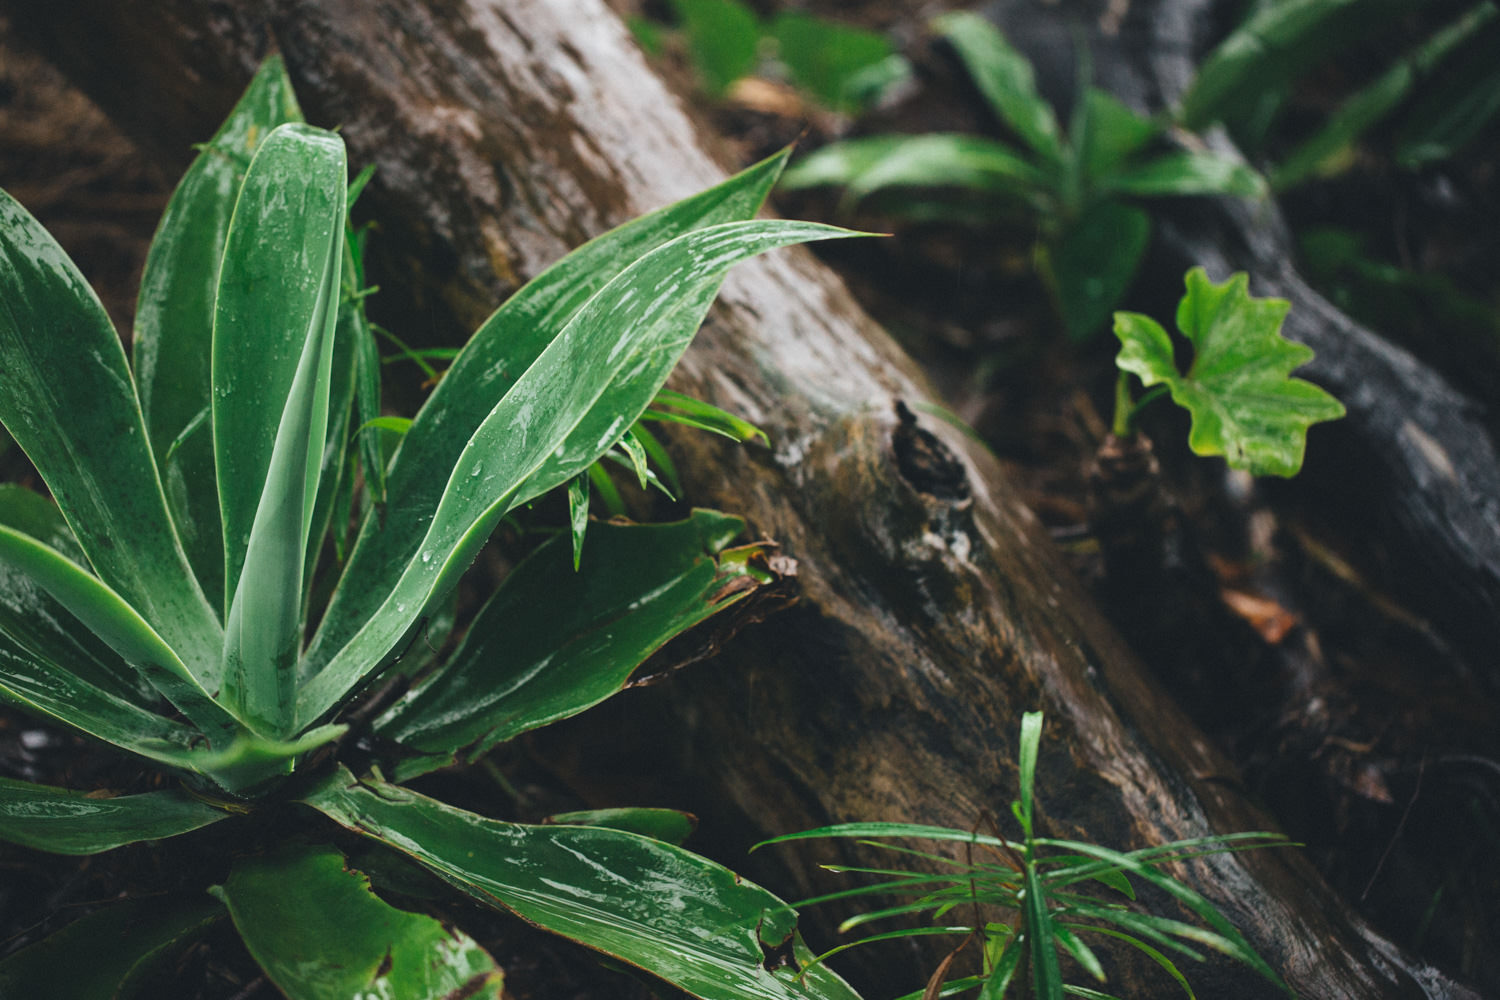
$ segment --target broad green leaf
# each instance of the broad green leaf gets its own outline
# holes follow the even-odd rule
[[[1176,402],[1193,416],[1188,445],[1198,455],[1223,455],[1231,466],[1259,475],[1293,476],[1302,465],[1307,427],[1314,423],[1342,417],[1345,408],[1319,386],[1289,377],[1292,370],[1312,359],[1311,348],[1287,340],[1278,332],[1290,304],[1280,299],[1252,299],[1247,292],[1248,279],[1242,272],[1214,286],[1200,267],[1186,275],[1187,292],[1178,307],[1177,326],[1193,347],[1193,362],[1185,374],[1178,371],[1169,334],[1153,320],[1140,314],[1116,313],[1115,332],[1122,345],[1117,361],[1119,369],[1136,374],[1146,386],[1165,384]]]
[[[1161,132],[1161,126],[1156,122],[1139,114],[1109,94],[1089,86],[1084,93],[1084,135],[1079,152],[1081,170],[1087,184],[1103,182],[1123,167],[1131,157]]]
[[[846,200],[853,203],[882,190],[893,188],[953,188],[978,190],[995,197],[1033,204],[1050,185],[1046,175],[1003,143],[992,139],[955,133],[934,133],[912,136],[878,136],[845,141],[824,147],[789,169],[782,183],[787,190],[834,184],[846,187]]]
[[[1387,116],[1452,51],[1500,14],[1500,9],[1494,3],[1482,2],[1476,4],[1397,61],[1377,78],[1344,103],[1319,131],[1292,151],[1273,173],[1272,182],[1276,190],[1285,190],[1312,176],[1336,171],[1339,164],[1348,160],[1352,145],[1364,132]]]
[[[1008,43],[996,27],[979,15],[969,12],[955,12],[940,16],[933,21],[933,29],[953,45],[978,89],[998,115],[1047,165],[1060,166],[1064,158],[1061,134],[1053,109],[1036,89],[1032,67],[1028,59]]]
[[[357,998],[393,997],[402,1000],[443,1000],[459,996],[500,1000],[503,975],[487,952],[465,934],[425,915],[403,911],[384,902],[372,892],[367,875],[347,867],[343,854],[329,846],[289,846],[269,857],[240,860],[215,894],[225,903],[245,944],[272,982],[291,1000],[353,1000]]]
[[[458,651],[376,721],[375,731],[411,750],[441,758],[412,763],[424,771],[448,762],[455,753],[471,759],[522,732],[577,714],[620,691],[638,665],[672,637],[733,603],[717,594],[743,567],[721,566],[716,556],[743,528],[743,521],[701,509],[686,521],[660,525],[594,524],[590,530],[586,573],[573,571],[568,537],[557,536],[519,565],[480,611]],[[537,595],[545,595],[546,611],[539,620]]]
[[[304,567],[327,435],[329,393],[341,289],[347,172],[343,142],[334,134],[299,124],[280,125],[262,144],[248,170],[228,235],[215,316],[213,364],[215,445],[226,546],[226,592],[232,595],[226,626],[222,699],[264,737],[279,738],[291,733],[295,714],[296,660],[300,647]]]
[[[451,588],[506,512],[580,474],[618,441],[653,399],[696,332],[730,265],[770,249],[811,241],[860,235],[828,226],[773,220],[720,224],[684,234],[637,259],[581,308],[487,417],[462,451],[419,549],[369,623],[301,690],[298,717],[304,725],[321,718],[367,676],[388,664],[390,656],[435,601]],[[402,446],[409,445],[416,423]]]
[[[694,228],[753,217],[779,175],[787,155],[784,151],[710,189],[624,225],[576,249],[519,290],[480,327],[454,361],[410,427],[390,465],[385,517],[366,520],[346,569],[302,666],[304,682],[338,652],[381,605],[420,545],[454,467],[477,428],[586,301],[641,255]]]
[[[1045,257],[1055,282],[1059,311],[1069,338],[1076,343],[1084,341],[1100,331],[1133,282],[1140,263],[1149,245],[1151,226],[1149,214],[1141,208],[1112,200],[1104,200],[1093,205],[1065,232]]]
[[[136,312],[132,357],[145,421],[173,516],[192,567],[213,608],[225,606],[222,534],[215,477],[212,433],[205,426],[172,447],[197,416],[210,408],[210,357],[215,296],[225,239],[241,180],[259,143],[280,123],[302,120],[283,62],[274,54],[264,62],[234,109],[179,182],[157,228],[146,261]]]
[[[674,845],[681,845],[697,828],[697,818],[691,814],[672,809],[640,807],[615,807],[555,814],[547,818],[548,824],[596,826],[638,834]]]
[[[0,524],[0,573],[15,572],[27,578],[175,705],[215,744],[225,741],[235,728],[235,720],[212,700],[173,651],[147,622],[105,583],[45,544]],[[120,675],[112,659],[91,656],[90,663],[116,680],[115,695],[129,697],[127,691],[139,696],[139,687]],[[61,652],[62,646],[50,642],[45,649],[49,653]],[[99,672],[89,669],[91,681],[103,680]],[[13,627],[22,631],[28,623],[17,622]],[[32,623],[32,634],[40,625]]]
[[[770,24],[768,34],[777,41],[777,57],[790,71],[794,81],[828,107],[847,112],[857,111],[859,102],[854,87],[861,73],[887,59],[892,53],[891,43],[881,34],[794,10],[783,10]]]
[[[350,829],[381,841],[411,857],[480,901],[511,911],[533,923],[646,970],[691,993],[709,1000],[856,999],[851,989],[831,974],[799,982],[791,969],[767,970],[767,951],[792,942],[797,914],[777,898],[710,861],[647,837],[596,827],[521,825],[483,818],[375,779],[358,781],[346,770],[315,788],[303,801]]]
[[[1103,179],[1099,189],[1111,193],[1145,197],[1168,196],[1224,195],[1246,198],[1264,198],[1268,191],[1265,179],[1249,166],[1228,156],[1208,151],[1186,151],[1162,155],[1137,166],[1122,170]]]
[[[46,852],[75,855],[95,854],[138,841],[166,838],[194,830],[225,818],[229,814],[178,790],[106,797],[9,779],[0,779],[0,838]]]
[[[753,10],[738,0],[672,0],[671,5],[681,20],[686,37],[693,67],[697,71],[705,91],[715,97],[722,95],[734,81],[746,75],[754,68],[761,36],[760,24]]]
[[[224,913],[220,904],[201,895],[192,898],[134,899],[113,904],[69,923],[66,927],[0,961],[0,996],[41,1000],[132,1000],[153,985],[153,971]]]
[[[0,421],[25,451],[47,484],[96,573],[152,625],[205,687],[215,686],[222,633],[214,611],[203,597],[172,525],[122,347],[97,297],[53,238],[9,196],[0,191]]]

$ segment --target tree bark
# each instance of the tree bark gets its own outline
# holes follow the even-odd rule
[[[708,780],[721,828],[738,823],[741,842],[838,820],[895,819],[970,827],[984,810],[999,814],[1015,794],[1017,720],[1024,709],[1047,711],[1038,787],[1044,830],[1125,849],[1178,838],[1272,826],[1241,793],[1232,769],[1157,688],[1083,594],[988,454],[948,428],[897,411],[930,396],[922,375],[811,254],[792,250],[739,267],[673,384],[752,419],[770,433],[772,448],[725,448],[702,434],[674,439],[689,499],[742,514],[799,563],[800,606],[733,640],[713,664],[675,675],[655,704],[674,713],[672,732],[652,744],[672,781]],[[260,5],[184,0],[24,1],[14,22],[133,133],[177,162],[214,127],[270,45],[281,48],[310,121],[341,128],[354,163],[378,166],[362,204],[381,222],[377,243],[387,257],[383,299],[403,299],[405,318],[455,343],[525,279],[592,234],[715,182],[724,175],[687,115],[646,66],[621,23],[596,0],[286,0]],[[1293,849],[1209,858],[1182,866],[1183,876],[1219,905],[1302,997],[1458,997],[1472,994],[1409,957],[1361,923]],[[754,870],[790,899],[827,884],[808,849],[778,848]],[[1218,960],[1186,972],[1205,992],[1243,997],[1277,994],[1253,974]],[[1107,950],[1112,992],[1141,995],[1164,991],[1163,979],[1132,953]],[[920,987],[932,957],[898,953],[880,971]]]

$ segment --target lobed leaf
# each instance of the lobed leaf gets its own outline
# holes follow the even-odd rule
[[[216,687],[222,633],[218,620],[199,588],[171,520],[120,341],[96,296],[56,241],[10,196],[0,191],[0,421],[35,464],[97,575],[155,629],[205,688]]]
[[[359,997],[397,997],[403,1000],[445,1000],[455,997],[500,1000],[503,976],[490,955],[467,935],[428,916],[399,910],[375,896],[364,873],[348,868],[343,855],[333,847],[293,845],[267,857],[237,861],[226,882],[212,891],[224,902],[245,944],[268,977],[290,1000],[348,1000]]]
[[[1115,332],[1122,345],[1117,361],[1119,369],[1136,374],[1146,386],[1166,384],[1176,402],[1193,416],[1188,445],[1198,455],[1224,455],[1231,466],[1255,473],[1292,477],[1301,467],[1309,425],[1343,416],[1344,407],[1325,391],[1307,382],[1289,377],[1291,371],[1313,357],[1310,348],[1284,339],[1278,331],[1290,305],[1283,300],[1250,298],[1247,277],[1240,272],[1221,285],[1213,285],[1201,267],[1186,275],[1187,292],[1178,308],[1177,324],[1194,348],[1193,361],[1185,375],[1177,370],[1170,338],[1157,322],[1137,313],[1116,313]]]
[[[857,1000],[849,987],[827,972],[800,980],[791,969],[768,970],[767,952],[794,941],[796,914],[782,901],[712,862],[650,838],[598,827],[530,826],[486,819],[377,780],[356,780],[346,769],[313,790],[303,801],[350,829],[381,841],[407,855],[482,902],[509,910],[533,923],[646,970],[695,995],[710,1000],[790,1000],[794,998]]]
[[[243,175],[261,141],[280,123],[303,120],[282,60],[276,54],[266,59],[217,133],[203,148],[176,187],[158,226],[147,256],[136,311],[132,356],[145,423],[161,474],[171,512],[196,577],[213,607],[225,607],[223,549],[212,433],[201,426],[186,437],[183,432],[210,409],[210,360],[215,300],[227,231]]]
[[[162,839],[195,830],[225,818],[228,814],[183,792],[175,790],[107,797],[27,782],[0,778],[0,838],[41,851],[72,855],[95,854],[137,841]]]

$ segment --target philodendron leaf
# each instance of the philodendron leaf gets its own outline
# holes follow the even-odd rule
[[[224,607],[223,547],[211,430],[202,425],[173,449],[180,435],[210,404],[210,356],[215,297],[226,235],[241,180],[259,143],[280,123],[302,120],[283,62],[274,54],[264,62],[231,113],[179,182],[156,230],[145,265],[135,318],[132,357],[147,429],[161,472],[167,498],[194,571],[213,607]]]
[[[586,573],[573,571],[568,538],[560,535],[541,547],[510,574],[477,616],[458,651],[375,722],[377,733],[425,756],[398,769],[401,778],[451,762],[454,753],[471,758],[526,731],[576,714],[620,691],[638,665],[669,639],[734,602],[744,591],[722,600],[717,596],[731,577],[743,575],[744,567],[721,567],[716,556],[743,528],[743,521],[703,509],[684,522],[658,525],[594,524],[590,530]],[[544,627],[538,628],[538,595],[545,595]]]
[[[367,997],[390,997],[405,1000],[447,1000],[454,997],[500,1000],[503,975],[487,952],[466,935],[428,916],[396,909],[373,894],[365,874],[348,868],[340,851],[328,846],[291,846],[270,857],[238,861],[224,885],[213,890],[226,905],[246,946],[278,989],[291,1000],[350,1000]]]
[[[293,728],[297,655],[300,648],[304,562],[324,453],[335,329],[341,293],[347,169],[343,141],[334,134],[298,123],[278,127],[263,143],[249,167],[229,231],[216,306],[213,362],[215,447],[226,543],[226,592],[232,595],[226,626],[222,699],[248,724],[270,739],[287,736]]]
[[[377,780],[357,780],[345,769],[313,790],[303,801],[346,827],[380,841],[409,856],[482,902],[512,911],[528,921],[648,971],[697,996],[714,1000],[790,1000],[794,998],[858,1000],[850,988],[831,975],[799,979],[793,968],[768,969],[767,953],[794,941],[796,913],[776,897],[704,858],[644,836],[597,827],[520,825],[483,818]]]
[[[199,589],[171,521],[120,340],[95,294],[55,240],[14,199],[0,191],[0,421],[35,464],[99,577],[139,611],[207,689],[216,686],[222,633],[217,617]]]
[[[1178,370],[1170,337],[1157,322],[1141,314],[1116,313],[1115,332],[1122,345],[1116,364],[1122,370],[1136,374],[1146,386],[1166,384],[1174,400],[1192,415],[1189,446],[1198,455],[1223,455],[1231,466],[1259,475],[1295,476],[1303,461],[1307,428],[1312,424],[1344,416],[1344,406],[1321,388],[1290,376],[1291,371],[1314,357],[1310,348],[1287,340],[1278,332],[1290,304],[1283,300],[1250,298],[1247,275],[1239,272],[1222,284],[1214,285],[1200,267],[1186,274],[1187,291],[1177,310],[1177,326],[1193,347],[1193,362],[1185,374]]]
[[[384,666],[432,604],[451,589],[505,513],[578,475],[612,447],[645,410],[692,339],[730,265],[762,252],[807,241],[861,235],[818,224],[766,220],[720,224],[684,234],[637,259],[585,304],[489,414],[461,452],[420,546],[369,623],[299,692],[298,719],[305,726],[323,717],[364,679]]]
[[[152,971],[224,913],[221,904],[200,894],[190,898],[173,897],[129,900],[106,907],[70,923],[66,927],[0,961],[0,996],[41,1000],[132,1000],[153,983]]]
[[[128,843],[170,837],[196,829],[225,818],[228,814],[200,800],[176,790],[107,797],[8,779],[0,779],[0,838],[51,853],[78,855],[100,853]]]
[[[343,576],[301,666],[303,682],[321,669],[375,613],[421,545],[425,530],[439,504],[451,473],[474,433],[509,390],[560,333],[584,304],[640,256],[683,234],[708,225],[752,218],[781,172],[787,156],[785,150],[714,187],[618,227],[571,252],[509,298],[470,338],[412,423],[389,467],[385,517],[366,519]]]

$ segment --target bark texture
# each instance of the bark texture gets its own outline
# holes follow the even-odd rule
[[[1012,495],[992,458],[959,435],[896,408],[928,398],[922,376],[811,255],[794,250],[739,267],[673,384],[749,417],[770,432],[772,448],[725,448],[701,435],[676,439],[691,499],[743,514],[800,564],[801,605],[733,641],[714,664],[677,675],[668,686],[674,731],[660,762],[675,781],[704,781],[745,840],[845,819],[902,819],[970,827],[982,810],[1001,812],[1015,793],[1015,738],[1020,712],[1041,707],[1048,715],[1038,781],[1044,829],[1121,847],[1271,825],[1241,794],[1231,769],[1155,687],[1063,567],[1034,518]],[[597,0],[288,0],[260,5],[189,0],[93,0],[65,5],[32,0],[15,4],[14,21],[134,134],[180,160],[191,142],[209,134],[270,44],[282,49],[310,121],[343,129],[353,164],[376,163],[379,172],[361,202],[382,222],[379,242],[388,256],[385,297],[404,296],[409,317],[453,343],[521,282],[585,238],[723,177],[689,119],[648,69],[621,23]],[[1183,874],[1228,913],[1302,997],[1469,996],[1365,927],[1294,851],[1225,856],[1189,864]],[[786,897],[828,884],[812,865],[817,853],[781,847],[759,870]],[[1279,995],[1252,974],[1221,962],[1188,971],[1205,996]],[[1130,954],[1110,953],[1112,992],[1151,996],[1174,988]],[[873,994],[921,985],[932,958],[901,953],[887,960]]]

